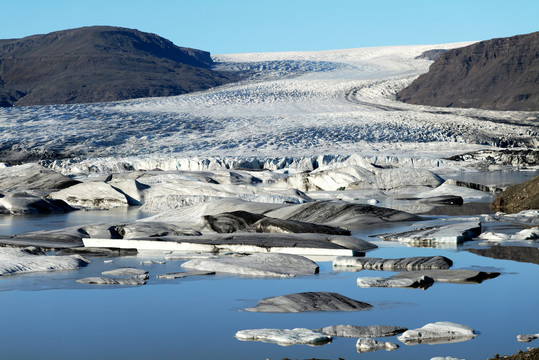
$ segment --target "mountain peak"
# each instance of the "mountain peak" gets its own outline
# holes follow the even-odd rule
[[[408,87],[400,91],[398,95],[400,100],[409,103],[445,107],[480,108],[498,110],[512,110],[539,111],[539,32],[483,41],[465,47],[449,50],[441,55],[431,66],[428,73],[421,75]]]
[[[0,105],[9,106],[110,101],[142,97],[176,95],[192,91],[202,90],[231,81],[230,75],[210,70],[212,62],[209,52],[195,49],[176,46],[170,41],[155,34],[147,33],[132,29],[108,26],[92,26],[54,32],[17,39],[0,40]]]

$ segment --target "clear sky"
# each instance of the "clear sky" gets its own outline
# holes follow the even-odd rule
[[[127,27],[157,34],[170,40],[179,46],[191,47],[209,51],[213,54],[305,50],[322,50],[394,45],[433,44],[467,41],[484,40],[539,31],[539,0],[420,0],[414,1],[396,0],[155,0],[25,0],[21,1],[3,1],[0,7],[0,39],[16,38],[66,29],[94,25],[107,25]]]

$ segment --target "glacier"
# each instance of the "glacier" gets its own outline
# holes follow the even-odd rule
[[[469,43],[458,44],[401,46],[326,51],[215,55],[216,67],[249,71],[252,75],[248,80],[204,91],[171,97],[138,99],[118,102],[71,105],[38,106],[0,109],[0,153],[5,161],[24,162],[42,159],[41,164],[68,174],[136,170],[210,170],[242,167],[270,169],[294,168],[304,170],[345,160],[353,154],[360,154],[373,164],[427,164],[431,167],[456,164],[444,159],[448,156],[501,146],[538,146],[537,129],[532,122],[538,117],[535,113],[437,108],[404,104],[396,101],[396,93],[428,69],[432,61],[415,58],[426,50],[455,48]]]

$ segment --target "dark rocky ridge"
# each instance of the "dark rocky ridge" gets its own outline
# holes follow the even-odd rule
[[[511,186],[497,196],[491,205],[491,208],[496,211],[501,211],[509,213],[516,213],[525,210],[539,209],[539,175],[533,178],[520,184]]]
[[[529,34],[495,39],[479,42],[466,47],[450,50],[442,54],[431,66],[428,73],[421,75],[409,86],[398,93],[399,100],[408,103],[445,107],[478,108],[498,110],[508,110],[539,111],[539,32]]]
[[[18,39],[0,40],[0,106],[17,106],[98,102],[121,100],[144,97],[168,96],[206,89],[235,80],[235,73],[217,72],[210,68],[213,63],[209,52],[188,48],[178,47],[168,40],[156,35],[132,29],[104,26],[94,26],[60,31],[42,35],[36,35]]]

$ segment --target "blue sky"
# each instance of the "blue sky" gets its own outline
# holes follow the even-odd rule
[[[71,28],[94,25],[112,25],[138,29],[147,32],[155,33],[172,41],[177,45],[207,50],[214,54],[229,53],[306,50],[322,50],[394,45],[433,44],[490,39],[539,31],[539,0],[513,0],[509,1],[487,0],[416,1],[374,0],[264,0],[155,0],[149,1],[131,0],[26,0],[22,1],[7,1],[2,4],[2,14],[0,22],[0,39],[16,38]]]

